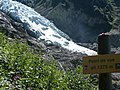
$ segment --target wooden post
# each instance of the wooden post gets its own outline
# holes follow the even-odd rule
[[[104,32],[102,35],[101,33],[98,37],[98,54],[109,54],[110,52],[110,42],[109,38],[110,36],[105,34]],[[103,74],[99,74],[99,90],[112,90],[112,82],[111,73],[101,73]]]

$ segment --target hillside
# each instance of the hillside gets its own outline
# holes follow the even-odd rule
[[[33,8],[39,13],[50,20],[52,22],[61,30],[70,36],[72,40],[76,42],[80,45],[97,51],[97,37],[100,33],[105,32],[109,32],[111,35],[112,53],[120,53],[120,30],[119,26],[120,26],[119,22],[120,22],[119,0],[107,0],[98,0],[91,2],[91,0],[77,1],[79,0],[15,0],[13,1],[18,1],[28,5],[29,6]],[[9,47],[9,41],[15,41],[17,40],[20,44],[25,42],[26,44],[22,45],[30,49],[28,51],[30,55],[25,55],[29,57],[33,53],[33,57],[39,54],[41,60],[41,58],[46,62],[42,63],[42,65],[46,65],[44,69],[48,71],[45,72],[46,77],[43,80],[45,79],[47,85],[43,88],[47,89],[49,85],[53,85],[52,88],[54,88],[57,86],[60,86],[60,90],[64,88],[70,90],[78,90],[85,89],[96,90],[98,81],[96,81],[97,75],[83,75],[81,65],[82,67],[82,57],[87,55],[80,52],[72,52],[58,45],[55,45],[49,42],[46,42],[43,40],[40,41],[35,38],[30,36],[27,32],[22,23],[17,21],[10,16],[11,13],[7,14],[4,14],[6,13],[0,11],[0,26],[2,29],[1,28],[0,32],[4,33],[6,36],[2,35],[1,37],[5,37],[8,36],[6,40],[7,44],[3,44],[6,48],[10,48],[9,51],[14,51],[14,48]],[[12,85],[18,88],[17,84],[24,85],[22,84],[28,81],[27,80],[32,78],[31,82],[37,83],[41,81],[42,82],[40,78],[38,82],[36,79],[38,72],[34,75],[36,76],[33,75],[34,71],[32,74],[34,77],[28,78],[24,78],[25,71],[23,74],[22,80],[18,80],[18,82],[13,80],[14,78],[8,75],[15,70],[11,69],[8,71],[0,77],[5,83],[2,89],[7,85],[7,87],[9,87],[8,83],[11,83],[9,88],[12,88]],[[119,73],[113,73],[112,76],[114,89],[120,89],[120,82]],[[47,78],[46,72],[47,74],[51,69],[52,74],[50,73]],[[74,71],[68,72],[68,74],[63,73],[72,69]],[[1,66],[3,71],[6,71],[8,69],[4,69],[0,63],[0,68]],[[54,63],[50,63],[53,59],[55,60],[55,65]],[[55,78],[52,83],[51,81],[50,83],[51,78]],[[11,45],[17,42],[11,42],[10,46],[13,46]],[[26,83],[26,86],[21,86],[27,88],[28,84]],[[33,85],[33,83],[30,85],[33,87],[38,87]],[[7,80],[11,82],[5,82],[7,76]],[[62,78],[61,82],[58,77]],[[16,57],[15,53],[12,57]],[[31,58],[25,57],[23,58],[27,58],[31,60]],[[20,74],[17,72],[15,72],[15,74]],[[56,84],[56,82],[60,82],[57,85]],[[28,63],[32,63],[34,61],[32,61]],[[21,69],[23,68],[21,67],[17,67]],[[44,83],[40,84],[44,86]],[[4,49],[2,46],[2,51]],[[53,75],[55,77],[50,77]],[[70,83],[68,84],[66,86],[66,83]],[[14,60],[18,61],[15,58]],[[11,61],[14,65],[14,61],[13,62]],[[35,51],[31,52],[31,50]],[[80,66],[80,68],[76,67]],[[37,58],[38,60],[38,57],[34,57]],[[9,64],[4,63],[7,65]],[[27,76],[30,76],[30,72],[29,75]],[[16,46],[17,47],[21,45]],[[10,67],[12,67],[11,64]],[[48,65],[49,62],[50,64]],[[58,71],[55,70],[57,69]]]
[[[36,51],[41,51],[45,52],[45,56],[44,57],[48,60],[50,59],[48,58],[53,58],[58,61],[61,66],[62,69],[67,69],[69,66],[69,68],[72,67],[74,68],[76,65],[77,64],[79,64],[76,62],[81,62],[80,58],[82,58],[80,57],[84,55],[81,53],[73,53],[68,50],[58,46],[56,46],[52,44],[46,43],[48,42],[42,41],[40,43],[40,41],[28,35],[23,28],[21,23],[19,23],[15,21],[8,16],[7,17],[4,13],[0,12],[0,27],[4,28],[3,29],[1,32],[5,33],[5,35],[10,36],[8,37],[15,39],[13,38],[20,39],[22,41],[26,41],[31,48],[34,48],[38,50]],[[64,68],[63,67],[64,65]]]
[[[116,4],[118,3],[117,0],[86,0],[82,1],[76,0],[55,0],[34,0],[29,2],[26,0],[17,0],[29,6],[30,6],[36,10],[36,11],[50,20],[55,23],[56,26],[61,30],[67,34],[75,41],[80,43],[81,42],[95,42],[98,35],[103,32],[108,32],[113,28],[113,24],[114,24],[117,18],[116,16],[117,10]]]
[[[82,1],[74,0],[52,0],[15,0],[21,2],[33,8],[39,13],[50,20],[52,22],[61,30],[71,37],[72,39],[72,40],[78,43],[83,46],[87,47],[94,50],[97,50],[97,36],[101,33],[106,32],[110,32],[111,36],[112,53],[119,53],[120,51],[119,47],[120,45],[120,27],[119,29],[120,16],[119,5],[120,5],[118,0],[91,0],[86,0]]]
[[[31,48],[27,45],[25,41],[23,41],[15,39],[10,38],[5,36],[4,34],[0,33],[0,90],[5,90],[3,89],[12,90],[37,90],[35,89],[41,90],[45,89],[46,90],[50,90],[52,89],[59,90],[66,89],[64,90],[85,89],[90,89],[92,90],[97,88],[97,81],[92,81],[93,80],[94,80],[92,76],[88,75],[83,75],[82,72],[82,67],[79,67],[74,70],[75,71],[66,72],[66,73],[62,70],[60,70],[59,66],[51,57],[51,60],[47,61],[45,61],[44,54],[44,52],[41,52],[40,49],[37,52],[36,50]],[[86,79],[86,81],[82,80],[85,79]],[[75,82],[78,81],[80,82]],[[2,30],[1,28],[0,30]],[[74,79],[74,83],[73,81]],[[92,82],[90,82],[91,80]]]

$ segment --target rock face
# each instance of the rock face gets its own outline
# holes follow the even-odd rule
[[[76,0],[72,1],[74,0],[42,0],[36,1],[38,0],[33,0],[32,6],[31,3],[27,3],[26,4],[27,0],[22,0],[19,2],[21,2],[28,5],[29,6],[33,7],[36,11],[50,20],[55,23],[56,26],[61,30],[67,34],[74,40],[77,42],[94,42],[99,34],[101,33],[110,31],[111,27],[111,26],[104,17],[100,14],[96,12],[95,12],[93,8],[94,4],[92,4],[91,0],[86,0],[82,1]],[[16,0],[18,1],[20,0]]]

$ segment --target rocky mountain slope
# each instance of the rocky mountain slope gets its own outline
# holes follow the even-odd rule
[[[58,63],[61,67],[61,68],[65,70],[65,69],[69,69],[71,66],[71,68],[75,68],[77,64],[82,64],[80,63],[81,61],[80,57],[84,55],[81,53],[74,52],[70,52],[70,51],[59,46],[56,46],[52,44],[46,43],[48,42],[42,41],[40,43],[40,41],[28,35],[25,31],[22,24],[15,21],[8,16],[2,12],[0,12],[0,27],[4,28],[2,29],[4,30],[0,32],[2,32],[6,34],[6,35],[10,37],[10,39],[15,39],[15,38],[19,39],[24,42],[25,41],[27,41],[28,45],[32,48],[30,49],[36,49],[36,51],[41,51],[45,53],[44,57],[47,61],[48,60],[54,59],[58,61]]]
[[[87,47],[91,49],[97,50],[96,46],[97,44],[97,36],[101,33],[110,31],[111,36],[112,52],[112,53],[116,53],[120,52],[119,48],[120,44],[120,37],[119,20],[120,16],[119,15],[119,1],[117,0],[100,0],[94,1],[89,0],[81,1],[73,0],[75,1],[69,0],[31,0],[15,0],[21,2],[35,9],[36,11],[50,20],[61,30],[67,34],[76,42],[83,46]]]
[[[109,31],[109,30],[111,27],[111,25],[102,17],[94,17],[90,16],[84,12],[80,10],[74,8],[74,4],[69,2],[67,2],[65,4],[64,0],[63,1],[61,0],[52,5],[55,7],[51,7],[50,3],[44,2],[44,0],[40,0],[42,1],[38,3],[33,5],[33,1],[31,4],[28,4],[36,9],[35,10],[42,14],[43,15],[48,18],[56,24],[60,29],[65,31],[69,35],[76,41],[79,42],[86,42],[80,44],[89,48],[96,49],[97,49],[97,44],[93,41],[95,41],[97,36],[99,33]],[[75,68],[79,63],[80,65],[82,61],[79,59],[84,55],[80,53],[72,53],[67,50],[62,48],[63,47],[56,46],[51,44],[51,45],[45,42],[44,41],[40,42],[34,38],[31,37],[25,32],[22,24],[15,21],[13,19],[6,15],[2,12],[0,12],[0,25],[3,29],[4,28],[6,36],[7,35],[11,37],[9,39],[13,38],[17,38],[22,40],[23,41],[27,41],[31,48],[45,52],[44,58],[46,58],[46,60],[50,60],[52,58],[56,59],[61,67],[62,69],[67,70],[71,67],[71,68]],[[120,45],[119,40],[120,42],[120,35],[118,34],[119,30],[118,24],[117,22],[116,27],[110,32],[114,34],[111,38],[112,42],[112,49],[113,53],[119,53],[120,49],[119,47]],[[118,89],[118,90],[120,89],[120,85],[119,80],[120,80],[119,76],[119,72],[118,74],[113,74],[113,82],[115,90]],[[77,33],[75,34],[73,36],[73,33]],[[76,38],[78,39],[79,37],[79,40],[76,40]],[[92,43],[87,43],[89,42],[94,42]],[[119,22],[119,18],[117,21]],[[67,5],[69,3],[68,7]],[[95,48],[92,47],[95,46]],[[104,27],[104,31],[103,29]],[[4,32],[3,30],[2,32]],[[37,0],[36,1],[37,3]],[[119,11],[118,12],[119,14]],[[105,29],[106,28],[108,29]],[[84,31],[81,31],[82,30]]]
[[[96,41],[97,36],[101,33],[104,32],[109,32],[112,27],[112,25],[111,25],[115,18],[115,11],[114,4],[116,3],[112,2],[112,0],[108,2],[105,0],[96,0],[98,1],[92,0],[86,0],[82,1],[74,0],[75,1],[71,0],[35,0],[32,1],[28,0],[17,0],[29,6],[30,6],[36,10],[36,11],[50,20],[55,23],[55,24],[59,29],[68,34],[71,38],[77,42],[92,42]],[[87,37],[89,38],[86,38]]]
[[[88,49],[84,47],[78,45],[71,40],[68,35],[63,32],[60,30],[52,23],[47,19],[42,16],[38,13],[33,10],[32,8],[28,7],[25,5],[15,1],[9,0],[2,0],[0,3],[2,3],[1,7],[0,8],[1,12],[2,11],[8,15],[17,22],[22,23],[23,27],[28,34],[33,37],[39,40],[39,41],[43,40],[50,43],[51,44],[57,45],[65,48],[71,51],[76,52],[80,52],[84,54],[90,55],[97,54],[95,51]]]

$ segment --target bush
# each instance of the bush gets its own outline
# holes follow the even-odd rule
[[[81,67],[74,70],[68,71],[66,74],[64,71],[56,69],[55,61],[53,60],[52,59],[50,63],[45,62],[43,58],[41,53],[37,54],[34,53],[34,51],[31,51],[27,44],[23,43],[18,40],[10,40],[5,36],[1,33],[0,34],[0,90],[40,90],[96,90],[97,86],[93,83],[92,79],[93,80],[90,76],[91,75],[84,75],[80,72],[82,71]],[[96,84],[96,81],[95,82]]]
[[[73,72],[71,69],[71,71],[67,73],[67,77],[69,90],[97,90],[97,81],[98,83],[97,79],[96,79],[91,75],[83,75],[82,72],[83,70],[81,66],[79,67],[77,67]]]

